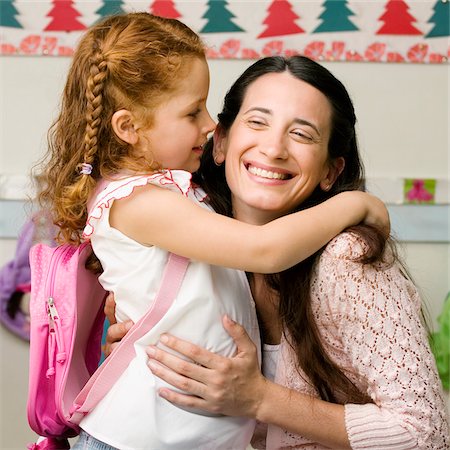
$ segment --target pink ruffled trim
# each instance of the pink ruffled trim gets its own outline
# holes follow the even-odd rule
[[[125,198],[131,195],[136,187],[144,186],[149,183],[162,186],[169,185],[173,185],[178,188],[182,195],[187,196],[191,188],[191,173],[181,170],[164,170],[166,171],[154,173],[150,175],[136,176],[123,179],[121,184],[117,184],[120,180],[111,182],[109,186],[102,191],[97,199],[88,216],[87,222],[83,234],[83,238],[88,239],[94,231],[94,225],[102,216],[105,209],[110,208],[114,200]],[[201,201],[207,196],[201,189],[194,191],[196,198]],[[203,198],[198,198],[197,193]],[[111,184],[115,185],[111,188]]]

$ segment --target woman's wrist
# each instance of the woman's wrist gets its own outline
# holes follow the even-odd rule
[[[277,384],[263,377],[263,384],[260,390],[261,394],[257,398],[255,405],[254,414],[251,416],[262,423],[273,423],[273,415],[276,411],[278,405],[284,403],[283,397],[278,397],[283,394],[283,391],[288,391],[288,390]]]

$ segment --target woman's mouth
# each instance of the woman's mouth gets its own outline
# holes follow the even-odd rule
[[[265,169],[248,164],[246,167],[248,172],[253,175],[266,179],[285,180],[292,178],[292,175],[288,173],[274,170]]]

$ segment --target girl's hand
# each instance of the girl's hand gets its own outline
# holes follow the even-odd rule
[[[121,340],[131,328],[134,322],[129,321],[121,323],[117,323],[115,316],[115,305],[114,295],[111,291],[107,297],[105,302],[104,311],[105,315],[108,320],[110,325],[107,331],[106,340],[103,351],[107,358],[111,353],[117,346]]]
[[[223,357],[170,335],[165,334],[160,337],[160,341],[166,346],[189,358],[192,362],[187,361],[154,346],[147,347],[147,352],[150,358],[148,364],[153,374],[175,387],[191,394],[182,394],[166,388],[162,388],[158,391],[160,396],[175,404],[186,407],[200,409],[210,412],[232,416],[239,416],[256,417],[259,406],[262,402],[267,381],[260,372],[256,348],[243,327],[225,316],[223,320],[223,326],[233,339],[237,347],[236,355],[230,358]]]
[[[366,225],[370,225],[378,229],[382,232],[384,236],[388,237],[390,233],[390,223],[389,214],[386,205],[379,198],[372,195],[366,192],[354,191],[349,191],[343,194],[357,195],[361,197],[366,207],[366,213],[365,217],[363,221]]]

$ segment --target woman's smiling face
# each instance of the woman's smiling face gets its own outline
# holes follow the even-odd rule
[[[328,187],[334,169],[328,158],[328,147],[331,123],[331,107],[328,100],[319,90],[296,78],[288,72],[266,74],[255,80],[247,89],[240,111],[228,133],[222,132],[216,139],[215,152],[217,161],[225,159],[225,169],[227,181],[232,193],[233,209],[236,218],[247,221],[253,217],[252,222],[265,222],[290,212],[305,200],[320,183],[322,188]]]

